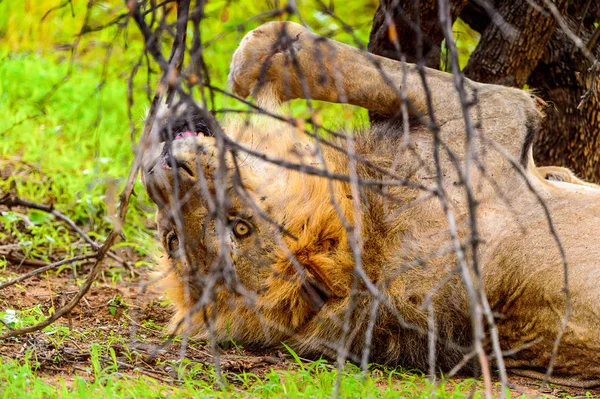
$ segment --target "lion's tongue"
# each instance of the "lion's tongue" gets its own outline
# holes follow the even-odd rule
[[[197,136],[197,133],[195,133],[190,131],[187,131],[183,132],[177,133],[174,140],[184,139],[184,138],[193,136]]]

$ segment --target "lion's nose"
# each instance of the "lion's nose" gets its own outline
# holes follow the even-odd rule
[[[170,202],[169,200],[177,191],[182,195],[190,189],[197,180],[197,176],[199,167],[198,162],[202,161],[202,154],[206,154],[206,146],[199,142],[199,137],[189,135],[171,142],[160,143],[157,149],[151,150],[149,154],[144,157],[143,170],[143,179],[147,190],[153,202],[160,206]]]
[[[199,155],[204,152],[203,146],[197,142],[196,135],[186,135],[173,141],[169,147],[169,143],[166,144],[160,159],[160,165],[162,169],[167,170],[175,169],[176,173],[171,175],[194,179],[198,167],[197,163],[200,158]]]
[[[195,179],[197,173],[198,167],[203,155],[207,154],[206,146],[199,142],[198,137],[194,135],[189,135],[182,138],[175,140],[170,143],[165,143],[161,153],[153,167],[155,171],[159,168],[166,171],[171,171],[175,169],[176,173],[170,172],[171,175],[189,179]]]

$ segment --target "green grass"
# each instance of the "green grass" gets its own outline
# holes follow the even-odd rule
[[[169,383],[120,367],[113,352],[94,345],[90,350],[90,365],[84,369],[77,370],[77,375],[67,381],[55,380],[51,383],[35,374],[36,362],[32,357],[22,363],[4,358],[0,373],[0,398],[91,398],[95,397],[142,398],[167,398],[214,397],[241,398],[249,397],[270,398],[329,398],[334,390],[338,379],[338,371],[323,361],[296,364],[285,370],[271,370],[261,375],[249,373],[224,373],[223,384],[212,367],[186,361],[172,362],[172,376],[160,379],[173,381]],[[377,369],[364,376],[356,366],[349,365],[341,372],[339,390],[341,398],[467,398],[475,387],[473,398],[481,398],[480,383],[470,378],[457,383],[444,381],[436,386],[430,384],[422,374],[415,372],[399,372],[395,370]]]
[[[474,391],[474,398],[482,398],[481,382],[473,379],[443,381],[433,386],[421,372],[374,367],[364,376],[356,365],[348,364],[339,374],[335,367],[323,360],[304,362],[288,347],[292,360],[283,368],[271,369],[258,373],[225,371],[219,379],[212,364],[204,364],[186,359],[178,360],[156,360],[142,364],[142,370],[137,368],[139,356],[135,350],[128,347],[130,337],[92,328],[81,330],[70,330],[66,326],[54,324],[45,328],[44,333],[56,351],[49,368],[47,360],[37,359],[33,351],[29,351],[18,360],[0,356],[0,398],[168,398],[212,397],[235,398],[255,397],[260,398],[327,398],[332,396],[339,376],[340,380],[339,390],[341,398],[466,398]],[[25,327],[39,322],[45,315],[38,305],[26,310],[0,312],[0,317],[13,328]],[[67,340],[83,343],[90,342],[87,351],[78,352],[78,356],[88,356],[88,362],[72,361],[67,352],[60,352],[61,345]],[[67,373],[57,376],[48,373],[54,366]],[[115,297],[115,307],[123,301]],[[157,328],[151,324],[145,324],[145,328]],[[142,336],[137,336],[138,340],[144,341]]]
[[[102,241],[112,224],[106,212],[109,202],[116,203],[118,190],[113,190],[112,198],[106,197],[110,186],[121,187],[133,158],[132,148],[127,127],[127,116],[124,107],[113,107],[109,101],[103,101],[101,97],[118,99],[125,97],[125,86],[119,81],[106,82],[101,96],[95,95],[98,76],[89,71],[82,70],[53,92],[53,84],[61,80],[67,68],[50,57],[46,58],[36,54],[4,54],[0,66],[0,130],[2,137],[0,144],[0,157],[5,167],[10,164],[13,174],[1,183],[0,188],[6,191],[14,181],[18,195],[31,201],[54,205],[77,223],[86,227],[92,237]],[[54,249],[69,250],[72,246],[71,237],[64,227],[60,228],[51,217],[38,211],[30,211],[28,216],[33,224],[26,232],[15,228],[19,216],[9,211],[0,217],[5,226],[5,233],[14,233],[22,245],[32,250],[31,255],[43,259],[52,254]],[[130,244],[140,249],[143,255],[151,238],[136,226],[144,225],[142,218],[151,216],[148,200],[142,195],[132,198],[132,209],[124,232]],[[53,96],[44,103],[39,103],[50,91]],[[142,185],[137,183],[136,192],[143,193]],[[137,110],[140,117],[143,111]]]

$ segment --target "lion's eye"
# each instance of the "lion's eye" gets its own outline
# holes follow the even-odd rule
[[[236,221],[234,225],[233,230],[234,235],[238,238],[241,238],[246,236],[250,234],[251,230],[251,229],[250,225],[243,221],[239,220],[237,221]]]
[[[167,242],[169,251],[169,253],[175,253],[177,250],[179,246],[179,241],[178,237],[176,233],[172,232],[167,238]]]

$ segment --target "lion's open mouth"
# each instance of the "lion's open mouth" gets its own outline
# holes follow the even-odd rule
[[[169,138],[174,141],[188,137],[201,135],[213,137],[214,135],[212,130],[204,116],[198,112],[194,111],[189,111],[167,119],[162,123],[163,125],[160,131],[159,138],[160,142],[164,142],[169,141]]]
[[[184,131],[186,132],[181,132],[176,134],[174,138],[174,140],[178,140],[183,139],[189,137],[197,136],[203,133],[197,132],[196,133],[189,131]]]

